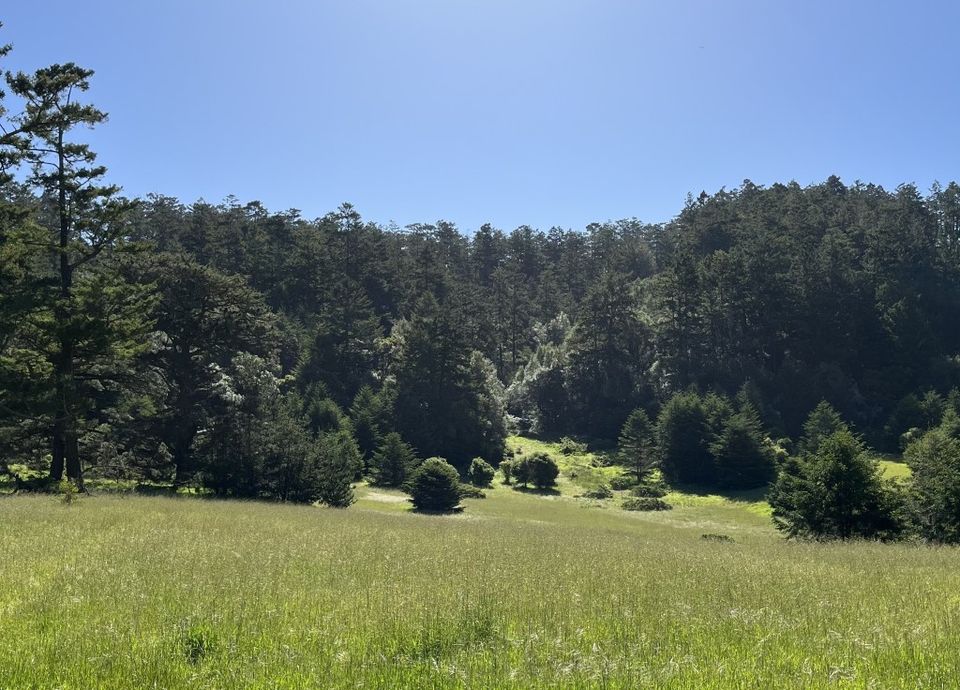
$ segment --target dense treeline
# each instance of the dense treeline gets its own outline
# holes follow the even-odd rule
[[[367,474],[393,484],[424,457],[444,457],[466,475],[474,457],[498,464],[509,427],[540,434],[573,434],[613,444],[630,416],[638,477],[658,464],[672,480],[739,488],[770,482],[779,446],[762,440],[800,436],[809,411],[825,399],[874,446],[893,452],[942,421],[949,393],[960,381],[960,185],[935,186],[926,196],[909,184],[890,191],[872,184],[752,185],[689,199],[676,218],[660,225],[628,220],[592,224],[584,230],[482,227],[469,234],[444,221],[398,228],[367,222],[349,204],[313,221],[294,210],[273,213],[256,202],[184,203],[166,196],[123,199],[77,134],[106,115],[80,101],[92,73],[69,63],[9,77],[8,110],[2,110],[0,205],[0,470],[13,461],[82,485],[84,472],[202,485],[222,494],[349,504],[351,479]],[[690,424],[707,430],[690,436]]]

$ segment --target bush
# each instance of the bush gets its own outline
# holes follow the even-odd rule
[[[426,460],[414,473],[406,488],[411,495],[414,507],[419,510],[441,512],[449,512],[458,508],[460,497],[460,479],[456,469],[440,457],[434,457]]]
[[[637,485],[637,478],[630,475],[621,475],[611,478],[610,485],[613,490],[627,490]]]
[[[478,457],[472,460],[469,470],[468,475],[470,483],[476,486],[489,486],[495,475],[495,469],[483,459]]]
[[[466,498],[481,499],[486,497],[486,494],[478,487],[468,483],[460,483],[459,488],[460,498]]]
[[[511,460],[503,460],[500,464],[499,468],[503,474],[505,484],[511,484],[513,477],[514,477],[515,461]]]
[[[561,438],[559,443],[561,454],[568,456],[571,455],[579,455],[587,452],[587,444],[578,442],[570,437],[566,436]]]
[[[514,464],[513,472],[518,482],[526,486],[528,483],[539,489],[545,489],[553,487],[559,474],[559,468],[553,459],[545,453],[537,452],[522,458]]]
[[[597,499],[607,499],[612,497],[613,493],[609,485],[602,484],[597,487],[583,493],[582,496],[586,498]]]
[[[661,484],[645,483],[633,487],[630,492],[632,496],[640,498],[663,498],[668,492],[667,487]]]
[[[661,499],[649,497],[635,497],[624,500],[622,509],[629,511],[662,511],[672,509],[672,506]]]

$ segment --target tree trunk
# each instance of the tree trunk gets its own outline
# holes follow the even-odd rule
[[[53,455],[50,471],[50,480],[59,481],[66,469],[67,477],[75,483],[78,489],[83,490],[82,464],[80,460],[75,400],[74,361],[74,340],[69,331],[70,301],[72,294],[73,267],[70,262],[69,245],[71,221],[67,206],[66,166],[63,137],[65,132],[61,126],[58,132],[57,150],[58,154],[59,270],[60,289],[59,299],[53,313],[57,325],[59,351],[55,364],[55,382],[57,410],[53,425],[52,449]]]

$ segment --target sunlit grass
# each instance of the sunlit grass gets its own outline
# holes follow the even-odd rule
[[[168,497],[92,496],[67,507],[52,496],[0,497],[0,688],[571,688],[939,688],[954,687],[960,662],[960,550],[903,545],[787,543],[772,528],[758,496],[733,497],[676,492],[667,495],[675,509],[653,514],[620,511],[617,500],[586,501],[568,476],[559,494],[546,496],[516,491],[497,478],[484,499],[469,499],[462,515],[432,516],[412,513],[404,493],[359,485],[357,504],[346,510]],[[732,542],[703,539],[703,535],[726,535]]]

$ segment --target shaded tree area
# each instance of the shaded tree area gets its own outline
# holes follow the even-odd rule
[[[0,471],[17,464],[82,485],[85,473],[196,485],[227,495],[350,503],[350,482],[371,472],[380,483],[402,484],[422,457],[443,457],[465,475],[475,457],[497,465],[508,429],[548,435],[574,434],[613,444],[623,431],[622,457],[639,480],[656,464],[671,481],[734,489],[762,486],[774,477],[775,438],[801,435],[809,412],[825,400],[874,447],[897,452],[933,429],[958,402],[950,392],[960,381],[960,185],[937,185],[925,195],[908,184],[891,191],[871,184],[752,185],[691,197],[671,222],[647,225],[634,219],[592,224],[583,230],[521,226],[509,232],[486,224],[470,234],[445,221],[398,228],[367,222],[349,203],[315,220],[293,210],[272,212],[258,202],[186,203],[161,195],[125,200],[78,132],[104,122],[105,113],[82,101],[93,74],[68,63],[10,77],[0,115]],[[838,432],[821,408],[824,437]]]

